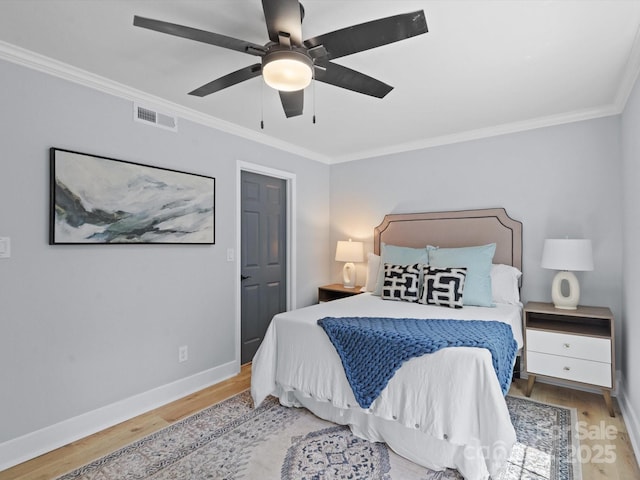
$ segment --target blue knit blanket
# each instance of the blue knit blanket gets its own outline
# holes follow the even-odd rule
[[[491,352],[493,365],[504,396],[507,392],[511,381],[513,367],[518,347],[509,324],[497,321],[435,319],[437,320],[355,317],[328,317],[318,320],[318,324],[324,329],[340,357],[348,380],[359,405],[363,408],[368,408],[386,386],[388,382],[405,361],[429,353],[433,353],[443,348],[459,346],[486,348]]]

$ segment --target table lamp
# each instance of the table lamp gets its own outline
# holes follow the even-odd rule
[[[356,272],[354,262],[361,262],[364,260],[363,247],[363,242],[353,242],[350,238],[349,241],[338,241],[337,244],[335,260],[338,261],[346,262],[343,268],[343,284],[345,288],[355,288]]]
[[[594,267],[591,240],[583,239],[546,239],[544,245],[541,266],[547,269],[561,270],[554,277],[552,285],[552,298],[555,308],[570,310],[576,309],[579,302],[580,292],[579,282],[573,271],[592,271]],[[568,282],[568,295],[564,295],[562,291],[562,281]]]

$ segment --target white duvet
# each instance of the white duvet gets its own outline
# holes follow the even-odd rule
[[[342,424],[349,424],[354,433],[371,441],[384,441],[398,453],[417,463],[433,469],[456,468],[468,479],[486,479],[490,474],[494,477],[503,466],[516,439],[504,398],[492,364],[490,351],[481,348],[461,347],[446,348],[405,362],[367,411],[360,408],[347,381],[339,356],[317,320],[324,317],[374,317],[497,320],[510,324],[519,348],[522,344],[521,310],[519,306],[500,304],[493,308],[467,306],[457,309],[383,300],[376,296],[367,293],[283,313],[275,316],[253,361],[251,393],[257,406],[269,395],[275,395],[286,406],[304,406],[322,418]]]

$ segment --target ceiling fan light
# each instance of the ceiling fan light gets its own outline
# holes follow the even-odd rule
[[[276,90],[289,92],[301,90],[305,88],[310,84],[313,74],[313,62],[309,57],[299,52],[288,50],[272,52],[263,59],[262,69],[262,73],[265,83]]]

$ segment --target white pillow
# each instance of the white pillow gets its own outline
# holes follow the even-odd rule
[[[381,257],[373,253],[368,253],[367,258],[368,259],[365,285],[361,289],[362,292],[371,292],[375,290],[380,264]]]
[[[520,304],[519,280],[522,274],[518,269],[512,266],[503,264],[492,264],[491,274],[492,297],[493,303],[514,304]]]

